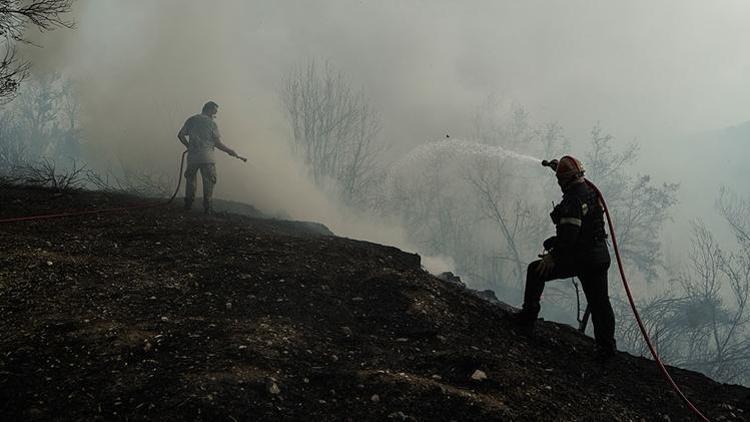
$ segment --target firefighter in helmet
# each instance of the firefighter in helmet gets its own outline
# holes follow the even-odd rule
[[[547,164],[555,170],[557,180],[563,194],[562,202],[556,206],[550,215],[556,227],[556,235],[544,241],[545,255],[528,265],[522,310],[513,316],[514,321],[527,332],[532,331],[540,310],[540,301],[546,281],[578,277],[581,282],[591,313],[598,356],[602,358],[613,357],[616,351],[616,345],[614,337],[615,319],[608,293],[608,281],[607,276],[610,260],[604,225],[604,210],[596,191],[584,180],[584,169],[580,161],[570,156],[564,156],[559,161],[555,160]]]

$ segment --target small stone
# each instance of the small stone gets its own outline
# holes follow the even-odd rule
[[[487,379],[487,377],[486,373],[480,370],[475,370],[473,374],[472,374],[470,378],[475,381],[482,381]]]
[[[410,419],[409,416],[408,416],[401,411],[397,411],[399,412],[394,412],[388,415],[388,418],[391,419],[402,420],[406,420]]]
[[[274,395],[278,395],[281,392],[279,387],[275,382],[271,381],[269,384],[268,390],[270,394]]]
[[[232,304],[231,302],[227,302],[225,305],[227,310],[231,310],[232,308]]]
[[[440,380],[443,378],[439,375],[435,374],[431,376],[431,378],[436,380]]]
[[[347,326],[342,326],[341,329],[342,333],[347,337],[351,337],[353,333],[352,332],[351,328]]]
[[[380,396],[377,394],[373,394],[370,399],[373,403],[377,403],[380,402]]]
[[[53,264],[53,262],[51,261],[46,261],[46,263],[48,266],[52,266]]]

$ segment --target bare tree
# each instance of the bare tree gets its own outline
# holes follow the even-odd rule
[[[3,57],[0,63],[0,104],[10,101],[16,92],[21,81],[27,77],[30,66],[28,62],[23,62],[19,61],[16,55],[16,50],[14,46],[8,46],[7,43],[4,47]]]
[[[534,208],[533,201],[526,197],[519,195],[507,181],[514,180],[512,171],[504,171],[504,166],[511,166],[508,162],[499,163],[495,162],[480,161],[470,172],[467,177],[477,196],[477,202],[485,217],[498,229],[503,241],[499,243],[499,247],[496,253],[496,258],[508,262],[515,268],[511,277],[519,282],[523,281],[528,249],[527,245],[540,238],[540,231],[541,225],[535,216],[539,215]]]
[[[28,156],[28,146],[24,139],[22,129],[15,118],[14,113],[4,112],[0,112],[0,175],[10,177],[13,170],[21,164],[25,162]]]
[[[541,194],[557,189],[552,178],[539,183],[537,179],[542,168],[508,158],[470,154],[463,154],[458,150],[448,148],[434,150],[406,166],[396,166],[391,173],[393,185],[387,195],[385,213],[393,212],[401,218],[411,240],[428,253],[450,256],[455,264],[455,271],[471,278],[474,283],[515,294],[522,280],[528,257],[537,255],[544,229],[550,225],[546,220],[547,195]],[[564,148],[566,140],[559,125],[552,123],[536,127],[525,109],[515,105],[508,109],[500,109],[491,101],[481,107],[475,118],[475,137],[479,143],[528,154],[552,154]],[[455,146],[460,149],[462,142]]]
[[[17,97],[0,111],[0,173],[8,173],[27,164],[35,162],[46,157],[64,157],[71,160],[80,159],[81,131],[78,125],[79,104],[72,90],[71,83],[58,73],[30,79],[19,91]]]
[[[82,189],[86,181],[87,169],[85,165],[72,160],[70,165],[62,169],[52,160],[46,158],[38,162],[27,164],[17,169],[15,173],[15,182],[27,185],[44,187],[52,189],[59,192],[69,192]]]
[[[695,331],[701,336],[690,341],[690,353],[686,364],[725,381],[736,381],[738,377],[747,377],[750,373],[750,340],[747,336],[750,320],[746,311],[750,292],[750,262],[747,251],[743,250],[733,253],[726,253],[719,248],[710,232],[702,225],[697,225],[695,231],[695,244],[691,259],[694,269],[694,277],[684,277],[682,281],[688,296],[698,309],[690,313],[700,317],[695,319],[701,329]]]
[[[494,272],[493,277],[503,280],[504,284],[523,286],[526,265],[540,250],[541,241],[551,225],[547,218],[548,198],[553,198],[559,193],[553,178],[537,180],[539,170],[510,160],[490,160],[477,163],[469,169],[466,176],[470,189],[475,193],[475,202],[485,219],[499,236],[494,243],[493,251],[485,251],[489,260],[485,262]],[[554,122],[541,125],[535,124],[530,113],[518,104],[503,105],[490,96],[478,110],[475,116],[474,137],[482,142],[516,152],[549,158],[558,157],[569,145],[561,126]]]
[[[717,200],[717,207],[720,213],[728,223],[738,243],[747,251],[750,246],[750,203],[747,199],[739,197],[735,194],[723,186],[720,190],[719,200]]]
[[[284,106],[288,115],[293,134],[293,145],[310,167],[315,182],[320,185],[332,180],[336,182],[345,202],[354,203],[364,200],[373,182],[377,166],[377,155],[383,147],[376,142],[381,128],[379,119],[364,91],[353,89],[342,73],[336,70],[327,62],[321,70],[312,60],[306,67],[297,69],[288,76],[281,93]]]
[[[654,280],[661,265],[661,243],[658,235],[664,223],[668,220],[670,208],[676,204],[676,193],[680,185],[666,182],[660,186],[654,186],[649,175],[631,175],[631,166],[638,161],[638,144],[630,144],[621,152],[615,151],[612,145],[614,137],[604,133],[599,125],[595,125],[591,132],[591,149],[584,162],[588,177],[595,182],[602,192],[613,214],[619,242],[623,258],[635,265],[647,280]]]
[[[684,305],[679,311],[683,319],[671,322],[682,332],[676,344],[672,346],[673,362],[700,371],[725,382],[747,382],[750,378],[750,320],[747,307],[750,296],[750,255],[743,248],[731,254],[721,249],[710,231],[702,223],[695,223],[689,270],[679,275],[678,279],[684,290]],[[727,221],[731,224],[738,221]]]
[[[460,267],[463,261],[477,241],[473,227],[478,221],[466,206],[469,199],[466,195],[466,189],[462,189],[464,181],[455,176],[455,168],[445,163],[445,157],[435,156],[424,162],[407,169],[409,174],[401,175],[388,180],[393,184],[389,187],[388,198],[380,205],[379,210],[386,215],[396,215],[400,217],[402,224],[407,230],[411,241],[416,244],[426,253],[437,255],[450,255]]]
[[[718,204],[718,209],[734,232],[739,248],[732,253],[722,249],[709,229],[702,222],[693,223],[692,247],[688,259],[688,265],[673,278],[669,289],[639,305],[641,316],[658,345],[660,354],[670,363],[699,371],[723,382],[745,383],[750,382],[750,314],[747,309],[750,298],[750,253],[747,247],[747,229],[750,225],[750,216],[748,202],[722,189]],[[618,328],[618,340],[627,349],[643,355],[646,351],[635,324],[624,319]],[[623,301],[619,307],[624,309],[626,305]]]
[[[72,6],[73,0],[31,0],[27,1],[9,0],[0,0],[0,38],[2,38],[2,60],[0,60],[0,101],[7,101],[15,94],[21,81],[27,76],[30,64],[17,58],[15,43],[19,42],[28,43],[28,41],[24,36],[25,31],[29,25],[33,26],[43,31],[47,31],[60,27],[72,28],[72,22],[64,19],[64,15],[69,12]]]
[[[689,323],[684,312],[687,307],[688,300],[677,293],[680,286],[672,282],[674,286],[665,292],[644,300],[637,304],[640,316],[660,355],[665,361],[673,363],[679,348],[678,344],[685,333],[684,326]],[[611,299],[616,315],[629,316],[618,318],[616,337],[618,341],[618,348],[627,350],[638,355],[648,355],[649,351],[646,344],[643,340],[640,329],[633,318],[629,317],[632,311],[629,303],[625,298],[617,296]]]

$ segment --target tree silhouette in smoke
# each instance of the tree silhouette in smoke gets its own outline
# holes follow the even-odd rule
[[[344,202],[348,204],[362,204],[378,177],[378,154],[384,149],[378,138],[381,128],[380,118],[364,91],[353,88],[346,78],[327,61],[321,70],[315,61],[309,61],[305,67],[298,68],[286,77],[281,93],[283,104],[288,116],[292,132],[292,142],[296,151],[302,155],[310,167],[313,178],[318,185],[323,185],[328,181],[335,182]]]
[[[30,43],[24,36],[25,31],[30,24],[42,31],[48,31],[60,27],[73,28],[73,23],[64,19],[63,15],[71,10],[73,0],[37,0],[29,2],[20,2],[16,0],[0,0],[0,37],[2,37],[2,55],[0,61],[0,101],[6,101],[13,97],[17,90],[20,83],[27,76],[31,63],[19,59],[16,54],[16,43]]]

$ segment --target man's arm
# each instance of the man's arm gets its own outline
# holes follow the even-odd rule
[[[233,157],[238,157],[235,151],[229,147],[222,143],[220,133],[217,125],[213,122],[213,136],[214,146],[218,149],[224,152]]]
[[[186,148],[189,146],[189,142],[187,138],[187,122],[186,122],[178,133],[177,136],[179,140]]]
[[[237,157],[237,155],[235,151],[227,146],[221,142],[221,139],[217,137],[214,142],[215,147],[233,157]]]

